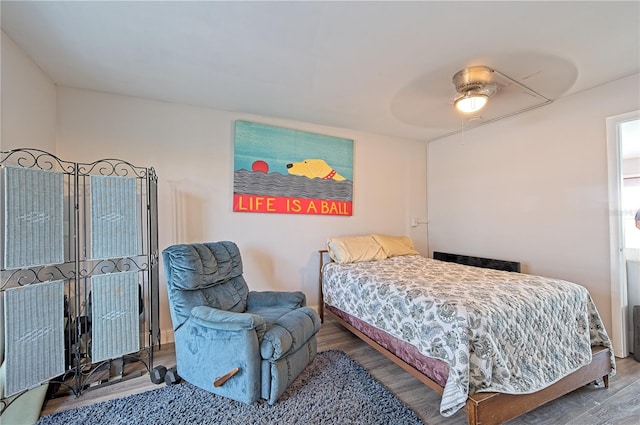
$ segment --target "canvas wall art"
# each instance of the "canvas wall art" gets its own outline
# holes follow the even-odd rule
[[[233,212],[304,214],[344,216],[352,216],[353,170],[353,140],[245,121],[235,121]]]

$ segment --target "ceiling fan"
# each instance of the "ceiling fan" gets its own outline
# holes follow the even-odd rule
[[[426,129],[427,139],[433,141],[537,108],[548,104],[560,97],[570,88],[577,78],[577,68],[572,62],[556,56],[534,52],[507,52],[479,56],[460,62],[444,63],[417,77],[399,91],[392,99],[391,110],[395,118],[401,122],[414,127]],[[454,106],[455,101],[463,105],[465,94],[467,98],[475,96],[486,99],[484,107],[476,112],[462,112]]]
[[[457,93],[453,99],[453,103],[456,109],[461,112],[467,114],[474,113],[483,108],[491,97],[501,92],[506,92],[515,89],[523,93],[546,102],[550,102],[550,100],[513,79],[488,66],[471,66],[463,69],[454,74],[452,81],[455,87]]]
[[[497,86],[493,79],[494,70],[486,66],[473,66],[462,69],[453,76],[452,80],[458,94],[454,99],[454,105],[456,109],[464,113],[473,113],[483,108],[490,97],[497,93]]]

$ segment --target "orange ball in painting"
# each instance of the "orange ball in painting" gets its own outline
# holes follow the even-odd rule
[[[259,172],[268,173],[269,168],[268,164],[264,161],[260,160],[258,160],[252,163],[252,171],[255,172]]]

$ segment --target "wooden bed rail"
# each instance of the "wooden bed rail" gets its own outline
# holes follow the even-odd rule
[[[605,388],[608,388],[608,375],[611,370],[609,351],[605,346],[592,347],[593,358],[591,363],[586,365],[552,385],[534,393],[530,394],[478,393],[470,395],[468,399],[466,408],[469,424],[480,424],[484,425],[499,424],[533,410],[547,403],[599,379],[603,379]]]
[[[608,375],[611,370],[609,348],[599,346],[592,349],[593,357],[592,362],[586,365],[552,385],[532,394],[477,393],[469,395],[466,405],[463,409],[467,414],[469,425],[498,425],[515,418],[579,388],[600,379],[604,380],[605,387],[608,388]],[[440,394],[444,391],[442,387],[434,381],[357,329],[332,312],[327,308],[327,313],[335,320],[352,333],[433,390]]]

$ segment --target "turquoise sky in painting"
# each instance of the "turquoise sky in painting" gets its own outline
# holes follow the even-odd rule
[[[264,161],[268,164],[270,173],[288,174],[286,164],[302,161],[306,159],[323,159],[334,169],[348,180],[353,181],[353,140],[279,127],[244,121],[235,121],[234,172],[243,169],[251,171],[253,162],[260,160]]]

